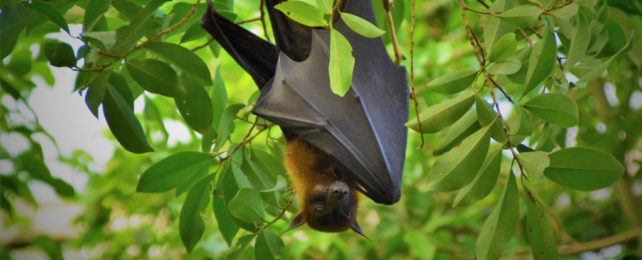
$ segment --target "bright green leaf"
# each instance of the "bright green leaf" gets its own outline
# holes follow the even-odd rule
[[[328,25],[326,21],[323,16],[323,13],[314,6],[306,2],[293,0],[289,0],[291,1],[281,2],[273,7],[280,11],[293,20],[301,24],[311,27],[323,27]]]
[[[579,15],[575,17],[576,22],[576,26],[574,27],[573,36],[570,43],[569,52],[567,56],[565,69],[575,66],[582,56],[584,56],[588,47],[590,40],[590,35],[591,34],[587,33],[589,23],[586,17],[582,15]]]
[[[439,77],[434,79],[427,84],[427,89],[437,92],[447,94],[452,94],[457,93],[471,86],[473,82],[477,76],[478,72],[477,70],[462,70],[458,71],[452,71],[445,74]]]
[[[355,59],[352,55],[352,47],[348,41],[341,33],[336,30],[332,29],[330,33],[330,61],[328,69],[329,71],[330,85],[332,92],[342,97],[346,94],[350,87],[352,81],[353,69],[355,63]]]
[[[587,191],[595,190],[607,187],[617,181],[624,172],[624,168],[620,162],[610,154],[600,150],[589,148],[577,147],[567,148],[554,152],[549,155],[550,163],[544,172],[545,176],[557,183],[569,188]]]
[[[98,41],[103,44],[107,51],[108,50],[109,50],[116,44],[117,36],[115,31],[100,31],[98,32],[87,32],[83,33],[82,37],[90,38]]]
[[[386,32],[380,29],[376,26],[368,21],[358,16],[345,12],[341,12],[341,19],[345,22],[347,26],[355,32],[363,36],[370,38],[375,38],[382,35]]]
[[[425,133],[432,133],[437,132],[449,126],[463,116],[470,108],[474,101],[474,92],[469,92],[452,99],[446,100],[438,104],[432,106],[425,110],[420,114],[422,131]],[[405,125],[412,129],[418,131],[419,127],[415,119],[412,119]]]
[[[481,126],[486,126],[494,122],[494,125],[491,134],[492,138],[500,143],[504,143],[506,140],[506,135],[504,132],[501,120],[491,106],[480,96],[476,94],[475,99],[475,107],[478,118]]]

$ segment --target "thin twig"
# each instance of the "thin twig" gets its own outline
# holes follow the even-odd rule
[[[517,29],[527,41],[532,49],[533,46],[534,48],[534,44],[530,38],[521,28],[517,28]]]
[[[265,0],[260,0],[260,7],[259,5],[260,13],[260,18],[261,22],[265,37],[266,37],[267,41],[270,41],[269,33],[268,33],[265,20],[264,5],[265,7]]]
[[[261,16],[257,17],[256,17],[248,19],[243,20],[236,22],[235,23],[239,25],[242,24],[258,21],[261,21]]]
[[[397,65],[400,65],[402,60],[403,60],[403,56],[400,51],[395,29],[394,26],[393,18],[391,12],[392,5],[391,0],[382,0],[384,3],[384,8],[386,15],[386,20],[389,28],[390,34],[390,39],[393,46],[394,53],[395,55],[395,59],[394,63]],[[389,2],[386,1],[391,1]]]
[[[421,124],[420,115],[418,109],[418,103],[416,94],[415,90],[414,67],[414,40],[415,18],[415,0],[411,0],[411,16],[410,39],[410,73],[411,83],[410,85],[411,97],[413,101],[417,124],[421,142],[417,149],[421,149],[424,144],[424,138]]]
[[[489,9],[491,7],[483,0],[479,0],[477,1],[485,7],[485,8]]]
[[[207,42],[203,44],[198,46],[191,49],[192,52],[194,52],[198,50],[208,46],[210,44],[215,40],[212,36]]]
[[[586,242],[579,242],[574,244],[566,245],[558,247],[558,252],[562,255],[573,255],[581,252],[595,250],[607,247],[614,244],[620,243],[637,238],[642,236],[642,227],[639,227],[622,233],[607,237]]]
[[[294,200],[295,196],[295,193],[291,193],[290,197],[287,203],[282,209],[282,210],[279,215],[274,218],[273,220],[266,224],[259,227],[255,233],[258,233],[262,231],[273,224],[280,219],[281,219],[287,210],[291,205]]]

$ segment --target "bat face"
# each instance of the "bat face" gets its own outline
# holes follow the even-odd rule
[[[330,183],[323,183],[315,185],[309,193],[304,204],[305,208],[302,209],[303,217],[310,227],[319,231],[332,232],[337,232],[344,231],[353,226],[356,222],[357,200],[356,190],[350,188],[348,184],[342,181],[337,180]]]

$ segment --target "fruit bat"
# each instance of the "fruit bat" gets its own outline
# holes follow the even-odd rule
[[[362,234],[356,220],[357,192],[361,192],[375,202],[383,204],[393,204],[401,198],[400,188],[407,140],[407,129],[404,125],[408,118],[409,94],[405,68],[393,64],[380,38],[370,39],[355,33],[339,19],[334,20],[333,27],[346,37],[352,47],[355,60],[351,89],[341,98],[330,90],[328,66],[329,60],[330,34],[328,28],[311,28],[295,22],[273,7],[283,0],[265,0],[276,44],[266,41],[228,20],[216,12],[209,1],[207,10],[200,23],[226,51],[250,74],[260,90],[260,95],[253,109],[253,113],[280,126],[287,140],[285,162],[301,204],[301,211],[291,223],[290,229],[306,223],[313,229],[329,232],[343,231],[350,228]],[[371,0],[343,0],[341,10],[358,16],[374,24],[375,20]]]

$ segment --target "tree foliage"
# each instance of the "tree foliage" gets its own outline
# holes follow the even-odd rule
[[[353,31],[370,38],[381,37],[394,60],[408,68],[415,107],[407,124],[411,132],[404,172],[402,201],[392,206],[376,205],[364,198],[359,211],[360,223],[369,240],[350,233],[326,234],[301,229],[283,233],[298,207],[282,164],[283,138],[278,127],[249,113],[259,93],[251,79],[200,26],[199,19],[206,9],[201,1],[135,0],[70,0],[42,1],[4,0],[0,2],[0,99],[0,137],[26,139],[28,147],[13,155],[12,142],[0,143],[0,160],[11,166],[0,174],[0,204],[7,227],[29,224],[16,208],[20,205],[38,206],[30,184],[42,181],[67,201],[83,205],[83,211],[73,223],[84,228],[80,237],[53,238],[45,235],[1,245],[0,252],[4,259],[24,247],[37,248],[53,259],[61,259],[65,251],[85,249],[97,251],[97,258],[296,258],[305,257],[386,259],[395,258],[496,259],[503,256],[554,259],[617,245],[619,257],[640,254],[640,244],[633,241],[642,235],[641,195],[632,188],[641,184],[642,86],[642,3],[623,0],[502,0],[374,1],[377,25],[348,13],[333,13],[333,1],[290,0],[275,7],[297,21],[308,26],[330,26],[331,39],[329,75],[333,91],[341,96],[349,89],[354,61],[350,44],[329,22],[341,18]],[[88,174],[89,182],[80,194],[45,165],[40,135],[57,142],[36,119],[15,120],[11,117],[29,112],[29,98],[39,78],[51,86],[56,80],[50,67],[65,67],[77,72],[76,84],[68,87],[81,95],[93,116],[107,122],[111,138],[121,146],[101,173],[90,170],[91,155],[81,150],[68,154],[59,154],[59,160]],[[213,4],[220,13],[264,37],[273,39],[260,1],[216,0]],[[188,141],[171,144],[167,121],[180,121],[188,130]],[[113,223],[121,219],[140,219],[143,223],[116,230]],[[83,43],[76,51],[68,41],[50,36],[60,32]],[[21,110],[5,104],[5,100],[25,105]]]

